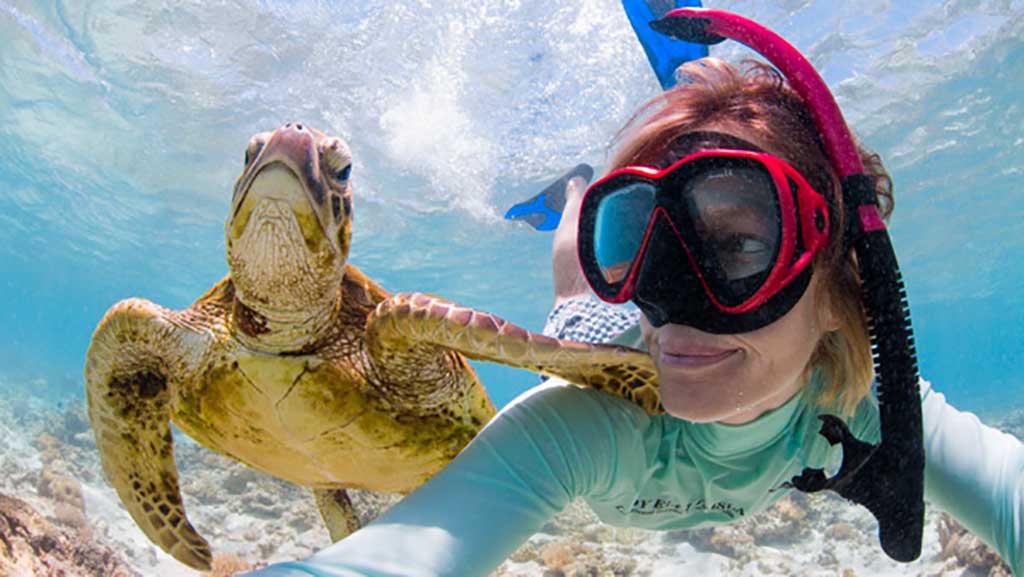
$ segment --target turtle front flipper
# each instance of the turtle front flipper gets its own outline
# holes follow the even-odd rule
[[[149,539],[182,563],[200,570],[210,570],[211,556],[209,545],[195,530],[188,520],[183,507],[174,460],[170,419],[169,376],[181,374],[187,367],[189,354],[179,327],[169,319],[174,313],[141,299],[128,299],[113,306],[99,324],[88,351],[85,372],[88,411],[103,469],[127,510]]]
[[[401,350],[427,343],[452,349],[472,359],[494,362],[558,377],[575,384],[591,387],[629,400],[653,415],[664,412],[657,386],[657,373],[649,354],[639,350],[617,345],[581,343],[557,339],[531,332],[491,314],[460,306],[437,297],[420,293],[399,293],[380,303],[367,321],[367,345],[372,357],[387,356],[386,350]]]
[[[332,542],[337,542],[360,528],[360,521],[347,492],[343,489],[312,489],[313,494],[322,519],[329,532]]]

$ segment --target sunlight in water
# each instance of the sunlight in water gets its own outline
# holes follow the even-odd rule
[[[82,365],[93,330],[109,305],[135,295],[173,309],[185,308],[226,274],[224,223],[250,135],[299,120],[347,140],[353,152],[354,231],[351,262],[390,291],[425,291],[496,314],[539,332],[551,303],[551,236],[501,218],[509,205],[527,198],[579,161],[592,164],[601,176],[617,129],[659,88],[618,1],[424,0],[333,2],[258,0],[176,2],[0,0],[0,318],[0,492],[38,493],[59,482],[39,472],[45,466],[80,480],[86,511],[103,511],[105,526],[92,531],[130,553],[128,562],[147,575],[188,575],[138,533],[101,477],[82,405]],[[1002,414],[1024,402],[1019,329],[1023,324],[1024,177],[1024,0],[773,0],[707,0],[704,5],[740,12],[780,32],[818,67],[862,142],[880,153],[895,181],[896,211],[890,226],[912,305],[923,373],[960,408]],[[301,557],[324,545],[327,537],[305,492],[208,455],[184,438],[176,446],[188,508],[200,509],[201,534],[248,559]],[[671,575],[692,554],[692,573],[728,574],[724,557],[703,557],[688,543],[621,531],[613,538],[649,561],[671,547],[671,562],[652,561],[640,568],[655,576]],[[537,382],[532,374],[480,364],[479,373],[499,407]],[[874,531],[862,517],[828,517],[832,533]],[[803,569],[800,548],[770,559],[782,573]],[[512,571],[558,558],[559,551],[539,549],[508,569]],[[712,55],[736,61],[753,54],[727,42],[710,48]],[[582,509],[570,514],[571,533],[593,522]],[[899,574],[890,566],[868,561],[861,574]],[[778,514],[819,516],[820,502]],[[839,553],[831,574],[855,561]],[[244,501],[265,509],[243,513],[233,507]]]

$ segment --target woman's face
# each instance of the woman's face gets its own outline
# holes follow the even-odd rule
[[[825,332],[836,330],[839,326],[824,301],[820,284],[815,274],[803,296],[789,312],[776,321],[758,330],[737,334],[712,334],[684,325],[668,324],[655,328],[644,318],[640,321],[643,337],[658,370],[662,402],[667,412],[677,417],[696,422],[745,423],[783,404],[803,387],[806,380],[805,370],[820,339]],[[752,132],[736,126],[710,126],[710,130],[730,134],[753,143],[769,153],[774,153]]]
[[[641,318],[641,332],[658,371],[662,403],[669,414],[694,422],[718,422],[737,424],[751,421],[763,413],[782,405],[801,389],[805,382],[805,370],[822,334],[839,327],[832,316],[823,310],[819,284],[812,280],[803,296],[788,313],[773,323],[752,332],[733,334],[710,334],[685,325],[669,324],[654,328],[645,318]]]

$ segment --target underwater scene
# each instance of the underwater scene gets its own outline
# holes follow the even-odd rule
[[[334,216],[352,214],[348,258],[354,303],[369,311],[380,291],[424,293],[491,314],[539,334],[553,303],[552,234],[504,217],[507,208],[529,198],[570,168],[585,161],[603,176],[614,137],[639,106],[661,90],[619,0],[377,0],[310,2],[290,0],[70,1],[0,0],[0,576],[227,576],[310,555],[332,543],[312,492],[203,447],[223,438],[244,438],[259,411],[289,411],[308,420],[308,435],[326,435],[341,424],[317,422],[316,401],[300,406],[252,403],[233,364],[217,399],[165,389],[166,382],[147,376],[132,382],[122,405],[102,386],[92,393],[110,406],[88,415],[86,353],[100,357],[88,370],[118,373],[118,338],[149,338],[137,354],[186,358],[198,345],[174,331],[204,318],[175,315],[202,297],[230,300],[221,279],[244,268],[233,220],[253,207],[233,200],[233,189],[254,151],[252,137],[295,122],[317,129],[337,153],[334,177],[351,183],[351,197],[330,192]],[[1024,290],[1024,0],[706,0],[703,6],[736,12],[772,28],[799,49],[822,74],[858,139],[881,155],[894,180],[895,210],[889,224],[910,304],[921,373],[952,405],[1009,434],[1024,438]],[[833,495],[795,493],[737,524],[658,532],[606,525],[581,501],[574,502],[513,553],[492,575],[512,577],[665,577],[683,575],[936,576],[1011,575],[999,556],[949,516],[928,508],[921,556],[910,564],[893,561],[879,548],[877,522],[867,510]],[[212,548],[212,564],[181,563],[137,525],[101,467],[96,428],[109,433],[103,447],[123,446],[154,458],[141,468],[189,515],[157,518],[155,532],[189,523]],[[471,361],[480,382],[497,410],[538,383],[538,374],[494,363]],[[368,522],[401,498],[395,491],[350,491],[360,523]],[[290,383],[332,377],[291,367],[286,352],[274,366],[250,362]],[[130,298],[120,332],[101,343],[97,327],[114,303]],[[734,62],[757,55],[733,41],[710,46],[710,55]],[[288,253],[260,254],[304,279],[318,263],[292,264]],[[275,445],[250,439],[249,452],[280,450]],[[165,415],[169,405],[184,415],[170,430]],[[269,330],[261,317],[248,319],[254,335]],[[164,314],[157,329],[137,320]],[[404,340],[394,354],[416,355]],[[121,483],[147,488],[126,472]],[[280,475],[304,475],[284,464]],[[356,418],[339,408],[338,421]]]

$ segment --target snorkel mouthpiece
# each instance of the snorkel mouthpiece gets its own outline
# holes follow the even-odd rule
[[[858,440],[835,415],[822,415],[822,435],[832,444],[842,443],[844,461],[838,473],[829,479],[821,469],[807,469],[792,481],[795,488],[807,492],[829,489],[869,509],[878,521],[881,546],[891,558],[908,563],[920,556],[924,517],[923,490],[924,464],[923,432],[917,360],[904,286],[891,242],[879,214],[873,182],[865,172],[855,142],[829,89],[813,67],[797,50],[772,31],[748,19],[722,10],[681,8],[650,24],[655,30],[686,41],[713,44],[728,38],[741,42],[761,54],[783,73],[794,90],[801,96],[813,116],[831,162],[841,179],[846,230],[833,233],[843,235],[844,248],[854,248],[861,278],[862,304],[867,315],[875,368],[881,427],[881,442],[878,446]]]

